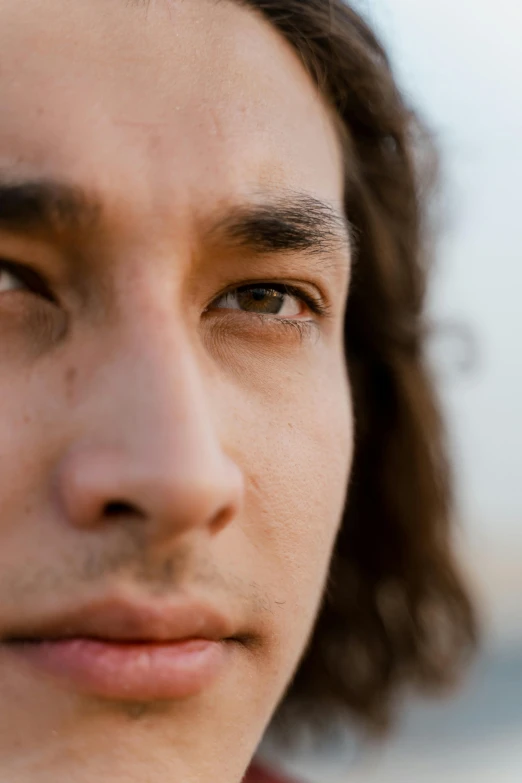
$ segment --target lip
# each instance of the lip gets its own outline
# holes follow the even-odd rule
[[[114,599],[94,602],[32,626],[30,630],[4,640],[3,647],[8,653],[39,672],[66,682],[77,691],[108,699],[139,701],[188,698],[211,686],[223,671],[239,640],[232,636],[231,622],[208,606],[191,601],[151,603]]]

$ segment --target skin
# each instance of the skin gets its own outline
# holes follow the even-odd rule
[[[343,319],[349,279],[349,246],[342,216],[343,166],[333,120],[296,55],[269,25],[250,11],[227,2],[155,2],[146,7],[117,0],[28,0],[0,4],[0,182],[47,181],[82,189],[85,213],[77,220],[57,209],[44,226],[9,221],[0,195],[0,259],[30,267],[45,281],[45,292],[19,276],[17,267],[0,267],[0,635],[21,634],[42,617],[116,591],[140,599],[186,595],[209,602],[228,617],[233,635],[242,638],[212,686],[186,699],[136,703],[91,697],[54,678],[37,674],[0,648],[0,763],[3,779],[14,782],[182,780],[186,783],[238,783],[300,659],[318,609],[344,501],[352,454],[352,413],[343,349]],[[310,215],[310,198],[323,201],[331,231],[321,246],[279,250],[230,237],[230,212],[297,202]],[[274,281],[296,286],[322,302],[328,314],[316,314],[299,298],[282,293],[285,316],[239,308],[236,286]],[[105,514],[107,503],[123,503],[116,514]]]

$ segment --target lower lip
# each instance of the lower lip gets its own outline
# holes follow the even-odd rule
[[[132,701],[143,700],[180,699],[195,695],[211,685],[215,681],[226,662],[230,645],[226,642],[200,639],[155,643],[116,642],[91,639],[76,638],[63,640],[13,643],[8,646],[13,652],[40,671],[69,682],[78,690],[103,698]]]

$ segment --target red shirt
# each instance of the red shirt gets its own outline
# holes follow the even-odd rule
[[[249,769],[242,783],[293,783],[292,781],[275,774],[255,764],[253,764]]]

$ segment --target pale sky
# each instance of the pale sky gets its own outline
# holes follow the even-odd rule
[[[439,272],[432,305],[437,318],[463,319],[473,330],[480,344],[480,366],[472,377],[444,381],[443,386],[457,459],[462,513],[473,535],[484,534],[498,542],[522,544],[522,349],[522,99],[520,83],[522,79],[522,3],[517,0],[360,0],[359,4],[378,27],[389,46],[401,82],[434,131],[444,155],[446,185],[443,205],[448,227],[439,250]]]

